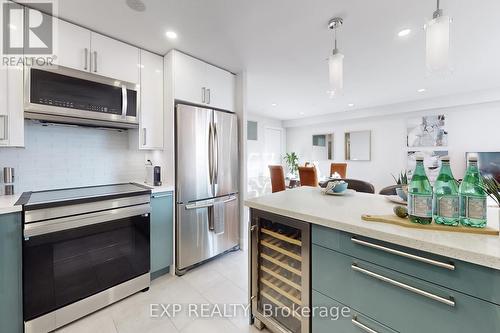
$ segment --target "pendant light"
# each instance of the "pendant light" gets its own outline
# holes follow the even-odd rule
[[[342,18],[337,17],[330,20],[328,27],[334,31],[334,48],[328,59],[329,71],[329,80],[330,88],[329,93],[330,97],[337,96],[343,92],[343,65],[344,55],[340,53],[337,47],[337,29],[342,26],[343,22]]]
[[[425,26],[426,36],[426,64],[428,72],[441,72],[449,70],[450,36],[450,17],[443,15],[443,11],[440,7],[440,0],[437,0],[437,8],[433,15],[433,19],[428,22]]]

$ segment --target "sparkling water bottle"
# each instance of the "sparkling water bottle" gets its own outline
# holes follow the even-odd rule
[[[484,228],[487,223],[487,195],[483,187],[483,182],[478,168],[477,157],[471,155],[468,160],[468,168],[459,189],[460,201],[460,223],[465,226],[471,227]]]
[[[413,175],[408,187],[408,210],[409,220],[412,222],[422,224],[430,224],[432,221],[432,187],[426,175],[422,157],[416,157],[416,167]]]
[[[459,223],[459,183],[454,179],[450,165],[450,158],[446,156],[441,158],[442,165],[434,186],[433,213],[434,221],[438,224],[457,226]]]

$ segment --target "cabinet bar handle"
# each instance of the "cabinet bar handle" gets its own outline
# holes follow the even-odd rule
[[[84,70],[88,70],[88,48],[85,48],[84,51],[84,62],[85,62],[84,66]]]
[[[392,279],[373,272],[362,268],[353,263],[350,267],[355,271],[367,275],[376,279],[387,283],[392,285],[409,291],[414,293],[442,303],[455,308],[455,301],[451,298],[445,298],[406,284]]]
[[[211,94],[210,89],[207,89],[208,98],[207,99],[207,104],[210,104],[211,100]]]
[[[206,89],[205,87],[202,87],[202,103],[205,103]]]
[[[97,72],[98,68],[97,70],[97,51],[94,51],[94,72]]]
[[[361,323],[357,320],[357,316],[353,316],[353,317],[351,320],[352,324],[357,327],[366,332],[371,333],[378,333],[378,332]]]
[[[146,146],[147,142],[147,129],[145,128],[143,128],[143,146]]]
[[[3,131],[1,131],[0,133],[4,132],[3,133],[3,134],[0,138],[0,140],[7,140],[8,138],[8,120],[9,120],[7,115],[0,115],[0,126],[3,126]]]
[[[360,240],[353,236],[351,239],[351,241],[357,244],[379,250],[407,258],[422,262],[439,267],[454,271],[455,269],[455,265],[451,263],[446,263],[426,258],[408,253],[397,250],[365,241]]]

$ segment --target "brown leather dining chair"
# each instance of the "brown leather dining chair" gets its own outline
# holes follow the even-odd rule
[[[298,168],[300,181],[301,186],[310,186],[317,187],[318,185],[318,177],[316,172],[316,168],[313,166],[311,167],[300,167]]]
[[[341,178],[346,178],[347,176],[347,163],[331,163],[330,174],[331,177],[335,172],[339,174]]]
[[[287,188],[286,187],[284,173],[283,167],[280,165],[269,165],[270,174],[271,180],[272,189],[272,193],[283,191]]]

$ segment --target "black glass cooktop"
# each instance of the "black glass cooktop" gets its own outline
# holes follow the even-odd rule
[[[150,192],[149,188],[137,184],[129,183],[124,184],[114,184],[98,186],[62,189],[42,191],[28,192],[23,193],[17,204],[25,205],[25,207],[40,206],[48,205],[53,206],[62,205],[71,203],[97,201],[112,197],[122,197],[132,195],[137,195]]]

